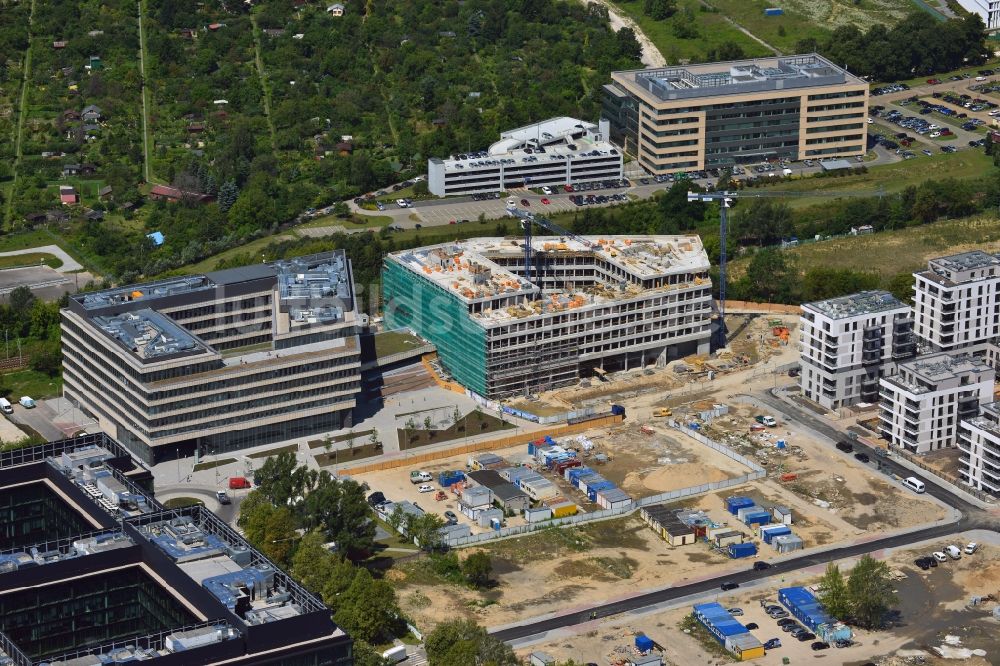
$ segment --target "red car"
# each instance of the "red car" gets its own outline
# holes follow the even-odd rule
[[[549,199],[547,198],[543,198],[539,201],[543,204],[547,205],[551,203]]]
[[[928,85],[929,84],[934,85],[941,83],[942,82],[938,79],[936,78],[932,78],[927,80]]]
[[[574,190],[573,186],[569,184],[565,184],[563,189],[567,192],[573,192]]]

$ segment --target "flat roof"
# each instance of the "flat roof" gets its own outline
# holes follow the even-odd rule
[[[92,318],[94,324],[128,351],[134,353],[143,361],[156,360],[163,360],[184,355],[209,352],[209,347],[198,338],[160,312],[147,308],[109,316],[99,315]]]
[[[660,100],[689,99],[768,91],[778,91],[829,86],[850,83],[867,85],[864,81],[816,53],[762,58],[744,60],[613,72],[613,78],[628,83]]]
[[[855,293],[850,295],[802,304],[803,309],[808,308],[821,313],[832,319],[840,319],[862,315],[879,313],[908,307],[889,292],[881,290],[873,290]]]
[[[597,130],[597,124],[569,117],[563,116],[552,118],[501,133],[502,139],[514,139],[520,142],[532,142],[544,145],[549,142],[564,139],[578,133]]]
[[[971,372],[987,371],[993,369],[985,361],[971,354],[951,354],[944,352],[919,357],[911,361],[898,364],[900,369],[906,369],[927,380],[936,382],[958,377]]]
[[[709,261],[699,236],[682,235],[618,235],[571,238],[554,236],[534,236],[531,242],[533,252],[549,256],[570,255],[621,269],[631,278],[623,283],[608,284],[595,274],[593,286],[553,289],[546,285],[544,296],[540,287],[494,261],[524,259],[524,238],[474,238],[390,253],[388,258],[467,303],[490,300],[496,297],[524,296],[526,302],[519,306],[485,310],[473,316],[483,322],[497,322],[579,308],[583,309],[638,296],[649,290],[641,285],[642,281],[679,274],[708,271]]]

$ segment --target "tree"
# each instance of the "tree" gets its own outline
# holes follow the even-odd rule
[[[234,180],[227,180],[219,189],[217,200],[219,209],[223,212],[228,211],[236,201],[239,195],[239,191]]]
[[[353,647],[353,662],[354,666],[390,666],[390,662],[382,657],[380,653],[371,645],[365,641],[355,639]]]
[[[911,304],[914,296],[913,287],[914,279],[912,273],[907,272],[898,273],[891,278],[886,288],[889,291],[897,298],[904,303]]]
[[[266,556],[282,567],[287,567],[297,538],[295,518],[287,507],[276,507],[267,503],[259,503],[248,513],[241,514],[241,518],[245,517],[244,530],[248,541]]]
[[[489,635],[485,629],[468,620],[456,620],[438,625],[427,637],[425,645],[430,666],[468,666],[473,663],[483,666],[516,666],[519,662],[512,649],[505,644]]]
[[[867,628],[876,628],[881,627],[889,610],[899,600],[895,594],[888,564],[877,560],[866,554],[859,560],[850,573],[847,585],[851,606],[851,616],[858,625]]]
[[[675,0],[645,0],[643,6],[643,13],[655,20],[665,20],[674,14],[677,9]]]
[[[851,603],[846,584],[838,565],[832,562],[827,565],[826,572],[819,585],[823,591],[820,595],[820,600],[828,613],[835,618],[841,620],[847,619],[851,613]]]
[[[347,218],[350,214],[350,210],[347,204],[342,201],[338,201],[333,205],[332,210],[333,214],[339,218]]]
[[[470,584],[477,588],[485,587],[489,584],[492,571],[492,561],[488,554],[482,551],[478,551],[469,555],[462,563],[462,572]]]
[[[424,429],[426,430],[430,430],[433,424],[430,416],[429,415],[424,417]]]
[[[442,539],[440,531],[445,524],[443,518],[435,513],[425,513],[419,517],[415,517],[411,514],[407,515],[407,522],[406,533],[409,538],[414,539],[421,549],[428,551],[433,551],[441,545]]]
[[[401,621],[401,615],[393,588],[387,581],[374,579],[366,568],[357,568],[355,576],[348,589],[340,595],[338,608],[334,615],[335,622],[346,629],[351,636],[372,643],[392,635],[393,631]]]
[[[311,530],[320,530],[326,539],[335,543],[338,549],[345,557],[354,560],[367,556],[374,546],[375,524],[371,519],[363,488],[353,480],[336,478],[324,470],[316,475],[301,502],[294,506],[304,528]]]
[[[317,530],[305,535],[300,541],[291,560],[291,573],[307,589],[319,595],[327,605],[336,610],[340,596],[351,584],[357,571],[356,567],[339,555],[330,552],[325,545],[323,534]]]

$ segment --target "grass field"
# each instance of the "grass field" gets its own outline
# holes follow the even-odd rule
[[[967,219],[942,221],[927,225],[861,236],[841,238],[803,245],[786,251],[795,259],[800,269],[805,270],[816,267],[857,270],[862,268],[876,272],[885,279],[902,272],[911,272],[925,267],[928,259],[973,249],[981,249],[993,252],[1000,251],[1000,219],[993,215]],[[734,273],[741,273],[746,260],[733,261]]]
[[[771,51],[743,33],[729,22],[723,14],[700,10],[701,4],[698,0],[679,0],[678,5],[680,11],[668,20],[655,21],[643,13],[643,0],[613,0],[613,4],[625,15],[634,20],[671,65],[683,61],[705,62],[709,51],[726,42],[731,42],[740,46],[748,57],[771,56]],[[684,12],[690,12],[697,35],[689,38],[678,38],[675,32],[675,23],[684,23]]]
[[[930,157],[922,156],[893,164],[869,167],[868,173],[841,177],[809,178],[789,181],[766,187],[761,191],[800,193],[798,197],[788,199],[787,203],[794,208],[802,208],[827,202],[838,193],[854,194],[881,190],[888,194],[899,192],[911,185],[916,185],[927,180],[950,178],[962,179],[982,176],[992,165],[992,159],[982,151],[969,149],[950,154],[942,153]],[[809,196],[813,192],[820,193],[815,196]]]
[[[60,395],[62,384],[62,376],[52,377],[46,374],[32,370],[22,370],[4,374],[0,378],[0,385],[13,402],[23,396],[29,396],[35,399],[54,397]]]
[[[36,266],[43,264],[54,269],[61,267],[63,264],[62,260],[48,253],[30,253],[8,256],[0,256],[0,269],[4,269],[28,266]]]
[[[378,333],[374,335],[374,344],[376,356],[380,358],[407,351],[416,347],[422,346],[426,344],[423,340],[418,337],[405,332],[393,331]]]
[[[359,215],[355,214],[347,218],[341,218],[334,215],[323,216],[301,224],[297,224],[295,228],[309,228],[333,226],[342,226],[346,228],[378,228],[386,226],[392,223],[393,218],[389,216],[370,215]]]

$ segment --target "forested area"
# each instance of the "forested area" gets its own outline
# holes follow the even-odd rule
[[[872,81],[892,81],[954,70],[983,63],[989,54],[985,41],[985,27],[978,14],[968,14],[962,18],[940,22],[924,12],[917,11],[891,28],[876,24],[863,31],[852,25],[838,27],[825,39],[808,38],[797,42],[796,51],[802,53],[818,51],[838,65],[845,66],[852,73],[868,77]]]

